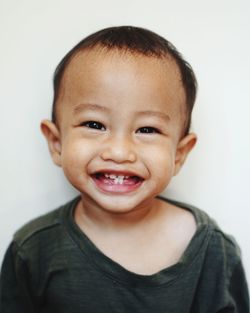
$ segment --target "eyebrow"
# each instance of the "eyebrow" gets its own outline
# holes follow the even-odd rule
[[[110,109],[104,106],[99,105],[94,103],[82,103],[78,104],[78,105],[74,107],[74,114],[80,113],[81,112],[85,110],[101,111],[105,112],[109,112],[110,110]]]
[[[101,111],[109,114],[110,110],[108,107],[93,103],[81,103],[74,107],[74,114],[80,113],[81,112],[85,110]],[[139,116],[151,116],[163,119],[168,122],[170,121],[170,117],[166,114],[162,112],[158,111],[155,111],[147,110],[145,111],[136,111],[136,114]]]
[[[168,122],[170,121],[170,119],[169,115],[168,115],[164,113],[159,111],[154,111],[149,110],[145,111],[138,111],[137,114],[143,116],[152,116],[163,119]]]

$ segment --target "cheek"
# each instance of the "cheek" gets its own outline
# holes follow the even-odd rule
[[[79,146],[72,144],[67,144],[63,146],[62,153],[62,165],[65,166],[71,165],[72,166],[77,163],[78,163],[79,159],[81,158],[82,152]]]
[[[63,143],[62,150],[61,159],[62,157],[62,167],[64,171],[67,176],[76,176],[82,175],[83,171],[91,158],[91,152],[89,148],[88,150],[88,146],[85,142],[70,140],[70,139]]]
[[[158,179],[165,179],[169,176],[173,176],[174,172],[175,164],[175,149],[172,147],[167,145],[163,145],[160,147],[151,147],[149,152],[147,154],[147,161],[149,169]]]

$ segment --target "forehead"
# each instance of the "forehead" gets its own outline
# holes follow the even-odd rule
[[[67,84],[69,80],[74,79],[75,75],[94,73],[98,75],[99,70],[104,70],[108,71],[111,66],[121,71],[126,70],[128,71],[132,68],[135,73],[137,72],[144,71],[145,75],[150,72],[157,76],[161,75],[177,84],[181,82],[181,77],[179,68],[176,63],[170,55],[167,55],[163,57],[147,56],[134,52],[123,50],[108,50],[104,48],[94,48],[92,49],[86,50],[78,52],[71,60],[67,66],[63,78],[63,83]]]
[[[113,101],[117,102],[117,107],[126,106],[128,102],[134,101],[137,106],[149,105],[163,102],[178,109],[178,113],[183,113],[185,98],[185,93],[183,88],[179,69],[175,62],[172,58],[167,56],[162,58],[142,55],[125,51],[111,50],[111,51],[96,49],[92,49],[79,52],[75,55],[68,65],[63,75],[58,102],[59,106],[59,115],[70,106],[73,106],[83,98],[89,97],[88,101],[106,101],[105,105],[109,105]]]

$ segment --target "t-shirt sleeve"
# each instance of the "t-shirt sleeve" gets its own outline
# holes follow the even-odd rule
[[[7,250],[3,262],[1,271],[0,282],[0,313],[35,313],[31,295],[28,284],[28,271],[24,261],[18,254],[18,250],[16,244],[12,243]]]
[[[231,310],[228,312],[237,313],[250,313],[250,309],[249,294],[246,278],[243,266],[241,261],[239,261],[235,267],[231,277],[229,286],[230,308]]]

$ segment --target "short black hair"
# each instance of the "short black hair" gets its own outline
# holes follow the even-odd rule
[[[88,36],[82,40],[68,52],[58,65],[56,68],[53,79],[54,95],[52,111],[52,122],[57,123],[56,112],[56,103],[60,92],[60,88],[64,72],[70,62],[75,55],[81,51],[97,47],[102,47],[108,50],[112,50],[116,49],[132,53],[159,58],[162,58],[170,56],[176,63],[180,71],[181,78],[186,98],[186,118],[184,128],[184,135],[189,132],[191,121],[191,116],[197,92],[197,81],[193,70],[189,63],[185,60],[181,54],[172,43],[159,35],[149,30],[143,28],[131,26],[120,26],[116,27],[110,27],[96,32]]]

